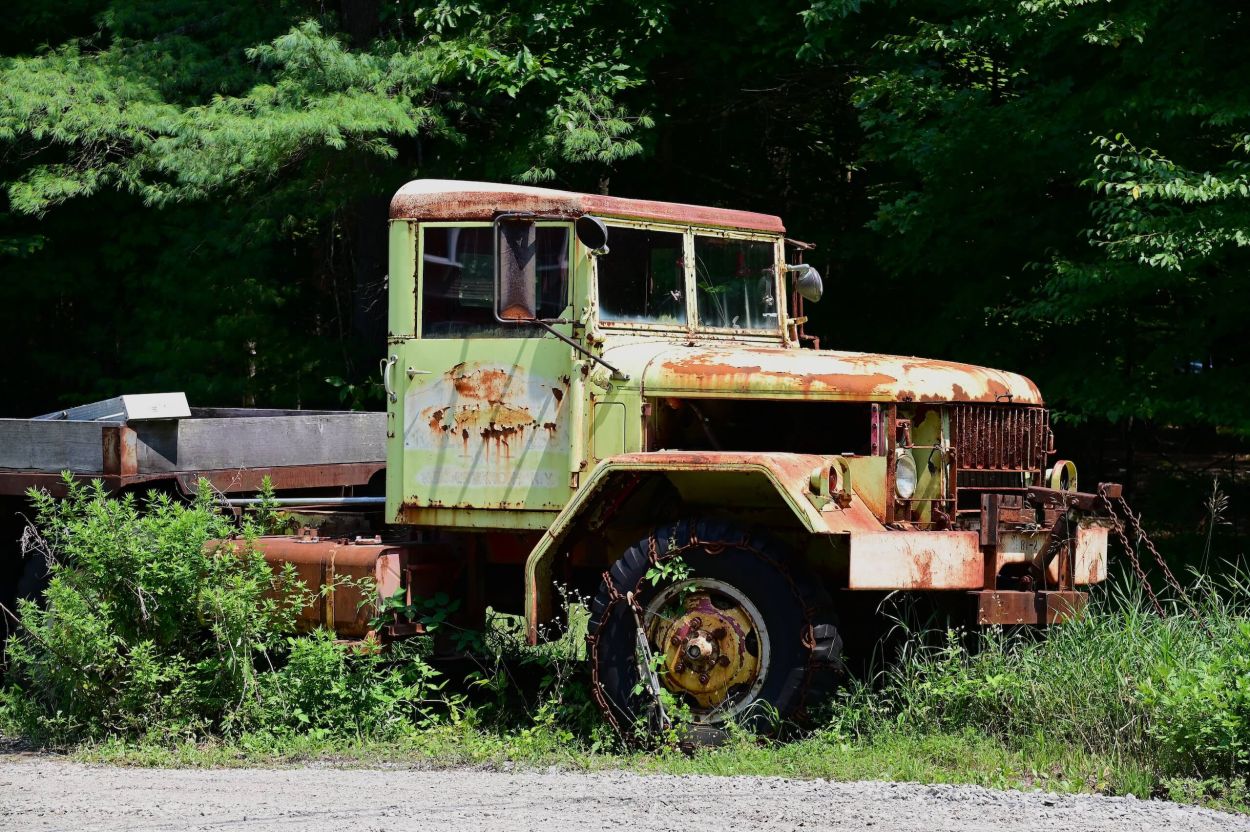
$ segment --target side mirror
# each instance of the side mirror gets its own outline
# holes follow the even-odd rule
[[[577,219],[575,223],[575,232],[579,241],[594,255],[608,254],[608,228],[600,219],[587,215]]]
[[[502,322],[515,322],[532,321],[537,318],[536,301],[537,272],[536,225],[533,219],[503,216],[496,220],[496,317]]]
[[[823,281],[818,271],[812,266],[808,264],[786,265],[786,271],[797,275],[795,287],[799,295],[804,299],[813,302],[819,301],[823,294]]]

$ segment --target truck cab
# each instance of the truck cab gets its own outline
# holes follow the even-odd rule
[[[977,623],[1052,624],[1080,610],[1086,586],[1105,579],[1107,530],[1092,495],[1078,492],[1075,467],[1056,457],[1047,411],[1036,385],[1014,373],[946,361],[821,349],[804,331],[804,304],[822,299],[820,276],[800,259],[807,246],[788,239],[781,218],[764,214],[489,183],[418,179],[399,189],[390,206],[389,329],[382,374],[387,396],[386,519],[475,559],[484,594],[497,606],[523,600],[532,639],[556,616],[554,582],[578,586],[594,597],[590,635],[598,698],[612,721],[635,720],[663,690],[684,699],[707,725],[742,716],[754,701],[792,711],[824,672],[837,673],[841,641],[834,598],[848,593],[899,590],[959,596]],[[416,553],[405,561],[407,585],[419,585]]]

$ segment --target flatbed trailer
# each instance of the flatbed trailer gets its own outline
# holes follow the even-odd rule
[[[188,408],[182,394],[162,394],[157,397],[127,396],[29,419],[0,419],[0,495],[21,496],[31,487],[42,487],[57,495],[65,493],[62,472],[68,471],[81,481],[101,480],[110,492],[172,486],[185,495],[197,492],[199,479],[206,479],[215,489],[226,494],[256,491],[266,475],[278,490],[366,487],[385,467],[385,413],[233,408]]]
[[[26,523],[28,489],[41,488],[58,497],[66,493],[63,471],[82,483],[99,480],[110,493],[145,492],[153,489],[190,497],[198,492],[202,480],[224,496],[242,498],[257,492],[267,476],[279,498],[321,498],[340,502],[373,493],[380,500],[384,489],[386,413],[273,409],[189,407],[183,393],[122,396],[31,418],[0,419],[0,585],[0,602],[10,607],[28,567],[17,542]]]

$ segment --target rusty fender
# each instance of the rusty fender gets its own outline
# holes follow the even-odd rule
[[[883,527],[862,500],[852,496],[845,466],[837,456],[777,453],[679,451],[664,451],[624,454],[604,459],[594,468],[530,553],[526,562],[526,609],[529,637],[535,642],[539,626],[551,615],[551,565],[557,552],[563,547],[580,520],[593,510],[602,498],[610,498],[627,478],[638,473],[653,473],[660,476],[691,472],[712,477],[743,474],[762,479],[779,495],[802,528],[813,534],[844,534],[856,531],[883,531]]]
[[[594,469],[529,554],[526,561],[526,613],[530,640],[535,641],[540,624],[550,619],[552,609],[551,568],[555,555],[567,545],[579,522],[601,503],[618,495],[626,482],[640,472],[666,476],[692,472],[712,477],[748,474],[759,478],[781,497],[800,527],[814,535],[843,535],[848,539],[850,560],[847,588],[854,590],[928,590],[993,592],[998,568],[1009,563],[1035,561],[1049,541],[1049,532],[1039,528],[999,528],[995,567],[987,578],[987,556],[979,531],[887,529],[856,493],[838,456],[773,453],[661,451],[618,455],[604,460]],[[1069,588],[1066,594],[1028,592],[1017,598],[998,593],[987,599],[977,618],[983,623],[1013,623],[1020,619],[1038,624],[1061,620],[1084,604],[1084,595],[1074,587],[1102,582],[1106,576],[1107,528],[1091,516],[1080,522],[1074,532]],[[1048,586],[1058,585],[1057,560],[1048,570]]]

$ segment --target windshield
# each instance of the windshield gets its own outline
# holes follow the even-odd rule
[[[597,259],[598,289],[601,321],[611,322],[685,325],[686,321],[686,303],[684,289],[684,235],[680,233],[620,227],[612,227],[609,241],[610,251]]]
[[[697,309],[700,325],[707,327],[775,331],[779,325],[776,295],[775,252],[773,242],[704,236],[696,236],[694,241]]]

